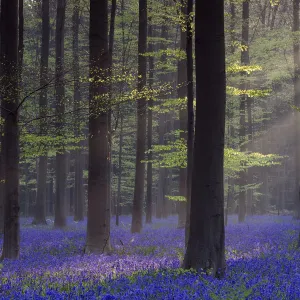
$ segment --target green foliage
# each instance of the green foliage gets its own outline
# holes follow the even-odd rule
[[[79,142],[85,139],[82,137],[75,137],[70,135],[66,136],[41,136],[34,134],[28,134],[21,135],[21,145],[22,157],[25,161],[29,159],[35,158],[46,155],[49,157],[53,157],[56,153],[75,150],[79,148]]]
[[[251,98],[258,97],[265,97],[270,95],[271,91],[270,89],[262,90],[256,90],[252,89],[242,90],[238,88],[230,86],[227,86],[227,94],[233,96],[237,96],[246,95]]]
[[[246,170],[253,167],[268,167],[280,164],[283,158],[282,156],[271,154],[264,155],[260,153],[254,152],[241,152],[234,149],[228,148],[224,148],[224,164],[225,176],[235,177],[238,176],[238,173]]]
[[[272,154],[264,155],[260,153],[254,152],[241,152],[234,149],[228,148],[224,148],[224,168],[225,176],[235,177],[238,176],[238,173],[246,170],[253,167],[267,167],[277,165],[282,161],[283,157],[278,155]],[[186,157],[187,159],[187,148],[185,140],[179,138],[174,141],[170,142],[165,145],[154,145],[151,150],[155,154],[157,158],[152,161],[154,167],[159,168],[186,168],[187,164]]]
[[[239,63],[236,63],[229,65],[226,70],[226,71],[228,75],[236,73],[243,72],[247,73],[248,75],[252,73],[253,72],[257,71],[261,71],[262,69],[262,67],[258,65],[246,65],[248,66],[237,64]]]
[[[167,198],[172,201],[181,202],[186,202],[186,198],[183,196],[178,196],[166,195],[166,199]]]

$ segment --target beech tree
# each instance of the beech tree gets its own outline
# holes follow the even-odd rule
[[[145,158],[146,130],[146,100],[144,95],[143,97],[137,100],[137,128],[136,159],[135,180],[134,195],[132,211],[132,217],[131,232],[133,233],[142,231],[142,219],[143,207],[144,193],[145,165],[143,161]],[[144,55],[147,50],[147,0],[139,0],[139,24],[138,47],[138,92],[142,91],[146,85],[147,61],[146,57]]]
[[[187,59],[187,115],[188,113],[187,120],[188,124],[187,125],[187,206],[186,210],[187,214],[186,218],[185,239],[185,244],[187,244],[187,240],[189,235],[189,230],[190,226],[189,222],[190,220],[190,216],[191,188],[192,180],[193,158],[194,129],[194,83],[193,76],[194,72],[193,61],[193,39],[192,22],[193,4],[193,0],[188,0],[187,3],[187,21],[186,19],[187,31],[186,53]]]
[[[224,28],[224,1],[216,0],[196,0],[195,43],[196,65],[196,106],[196,118],[193,166],[191,194],[191,203],[189,233],[187,247],[184,259],[184,267],[188,269],[193,268],[197,270],[203,269],[207,270],[211,269],[214,276],[221,276],[225,268],[224,198],[223,175],[224,149],[225,114],[226,91],[225,74],[225,51]]]
[[[82,100],[81,94],[80,83],[80,77],[79,54],[79,33],[80,15],[79,17],[80,9],[80,0],[74,0],[73,13],[72,21],[73,29],[73,59],[74,93],[74,108],[75,118],[74,127],[75,125],[74,133],[76,137],[79,137],[82,132],[81,125],[82,119],[80,116],[80,108]],[[78,149],[75,150],[75,175],[74,198],[74,220],[79,221],[84,220],[84,199],[83,176],[83,166],[82,143],[80,143]]]
[[[177,94],[178,92],[178,98],[185,98],[187,94],[187,59],[181,59],[178,63],[178,75],[177,79],[178,89]],[[187,129],[188,119],[187,106],[180,110],[179,116],[180,120],[180,131],[181,129],[180,137],[187,141]],[[179,184],[179,194],[187,199],[188,194],[187,191],[187,169],[181,167],[179,177],[180,175]],[[186,201],[180,201],[178,205],[178,228],[184,228],[186,223]],[[187,34],[185,30],[181,24],[180,33],[180,49],[184,52],[186,52],[187,46]],[[185,1],[181,0],[181,13],[185,19],[187,17],[187,9]]]
[[[152,152],[150,151],[148,152],[147,175],[147,184],[146,207],[146,223],[152,223],[152,197],[153,181]],[[152,147],[153,139],[153,115],[152,111],[153,103],[153,99],[148,100],[147,122],[147,147],[149,151]],[[149,89],[152,89],[154,81],[154,57],[150,56],[148,61],[149,67],[149,74],[148,81]],[[151,23],[151,18],[150,16],[148,27],[148,37],[151,38],[153,37],[153,26]],[[148,52],[151,53],[154,51],[153,42],[148,41]]]
[[[42,31],[41,54],[40,77],[40,86],[46,88],[42,88],[40,92],[39,103],[39,113],[41,118],[40,123],[40,135],[47,135],[47,123],[45,117],[47,114],[48,99],[47,98],[47,88],[46,86],[48,79],[49,47],[50,31],[49,3],[49,0],[42,0]],[[46,197],[47,175],[47,155],[43,154],[45,155],[40,156],[38,162],[38,168],[37,175],[38,173],[37,184],[37,193],[33,224],[46,224]]]
[[[56,111],[57,119],[56,123],[57,135],[63,137],[64,135],[64,124],[65,102],[64,72],[64,48],[65,22],[66,4],[66,0],[58,0],[57,3],[56,28],[55,42],[56,44],[55,48],[56,52],[55,88],[56,96]],[[64,149],[60,149],[56,154],[56,192],[55,211],[55,215],[54,226],[62,228],[62,227],[66,226],[66,178],[67,165],[66,162],[66,154]]]
[[[116,0],[112,0],[111,7],[110,16],[109,35],[109,39],[108,43],[109,47],[109,61],[108,78],[112,78],[113,70],[113,54],[115,35],[115,21],[117,6],[117,2]],[[109,156],[108,163],[109,167],[108,170],[109,174],[108,176],[109,180],[108,185],[109,193],[109,197],[108,201],[112,204],[112,197],[111,199],[112,191],[111,183],[112,179],[112,166],[111,162],[112,156],[112,109],[113,108],[109,107],[108,122],[108,129],[109,137],[108,135],[109,141],[108,139],[109,147]],[[109,86],[109,104],[111,104],[112,100],[112,95],[113,83],[111,79]]]
[[[162,167],[159,168],[157,195],[156,206],[156,218],[167,218],[167,199],[166,197],[168,189],[168,183],[169,169]],[[166,135],[168,131],[168,125],[169,113],[164,112],[159,114],[158,125],[159,145],[166,145]],[[161,27],[160,40],[161,38],[160,47],[163,51],[167,51],[167,45],[163,41],[168,40],[168,29],[167,22],[166,18],[163,18]],[[166,72],[162,72],[158,77],[160,81],[164,83],[168,81],[168,75]],[[159,61],[162,65],[167,63],[167,56],[163,53],[162,54]],[[161,95],[161,103],[167,100],[167,95]],[[164,1],[165,6],[167,3],[167,1]]]
[[[3,153],[4,173],[5,184],[4,189],[4,233],[2,258],[16,259],[19,255],[20,241],[20,233],[19,212],[20,208],[19,201],[19,131],[18,123],[19,113],[19,94],[18,85],[19,81],[18,70],[18,18],[19,14],[18,5],[18,0],[1,0],[1,74],[2,78],[1,82],[2,86],[1,93],[1,104],[2,112],[1,114],[4,119],[4,136],[2,140]]]
[[[294,201],[296,218],[300,220],[300,112],[295,113],[295,140],[296,144],[295,155],[295,196],[294,194],[295,199]],[[297,36],[294,36],[293,43],[293,48],[294,70],[294,105],[299,108],[300,106],[300,45]],[[293,0],[293,33],[298,34],[300,29],[299,22],[299,0]]]
[[[86,253],[102,253],[110,251],[110,223],[107,216],[110,216],[109,190],[108,186],[109,182],[109,170],[108,157],[109,153],[108,126],[109,122],[108,118],[107,103],[109,89],[107,81],[105,81],[109,68],[108,31],[108,1],[90,0],[90,30],[89,34],[90,48],[90,69],[89,108],[90,112],[89,119],[89,160],[88,169],[89,173],[88,178],[88,209],[87,232],[87,238],[85,250]]]
[[[242,5],[243,6],[242,11],[242,39],[241,43],[245,48],[241,53],[241,64],[245,66],[250,64],[248,45],[249,47],[249,0],[245,0]],[[248,100],[248,96],[245,94],[241,95],[240,104],[240,128],[239,132],[240,142],[240,151],[245,152],[247,148],[246,141],[246,102],[249,106],[250,100]],[[240,188],[239,193],[239,205],[238,218],[239,222],[243,222],[245,220],[246,212],[246,195],[245,186],[247,183],[247,174],[245,170],[240,172],[239,183]],[[241,86],[241,90],[247,90],[247,83],[245,73],[242,81]]]

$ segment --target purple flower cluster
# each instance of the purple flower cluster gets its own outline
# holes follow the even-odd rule
[[[30,219],[22,219],[21,242],[21,252],[20,259],[16,261],[5,260],[0,267],[0,299],[196,299],[300,299],[300,251],[296,249],[299,224],[290,217],[255,216],[250,218],[243,224],[238,224],[233,216],[226,230],[226,248],[227,270],[225,278],[218,280],[206,275],[179,269],[184,251],[184,231],[176,228],[177,218],[172,216],[166,220],[155,220],[152,226],[146,225],[141,234],[130,234],[130,217],[122,217],[120,227],[114,226],[112,221],[111,239],[114,251],[111,255],[83,255],[86,222],[74,223],[70,218],[66,231],[55,230],[50,226],[30,226]]]

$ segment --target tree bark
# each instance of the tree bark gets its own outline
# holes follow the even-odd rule
[[[148,154],[147,173],[147,185],[146,208],[146,223],[148,224],[152,223],[152,200],[153,178],[153,171],[152,162],[153,156],[151,150]],[[153,103],[153,98],[148,101],[148,112],[147,135],[147,144],[148,152],[152,148],[153,131],[152,126],[153,128],[153,115],[152,111]],[[150,91],[152,89],[154,80],[154,57],[150,55],[149,60],[149,77],[148,82]],[[149,38],[153,37],[153,27],[151,18],[149,18],[149,22],[148,33]],[[148,42],[148,52],[153,54],[154,48],[152,42]]]
[[[112,81],[113,57],[114,42],[115,30],[115,21],[117,5],[116,0],[112,0],[111,10],[110,17],[109,43],[109,64],[108,77],[110,81],[109,88],[109,93],[110,101],[109,101],[111,104],[112,99],[113,79]],[[109,174],[108,176],[109,180],[108,184],[109,192],[109,196],[108,200],[112,208],[113,203],[112,202],[112,190],[111,183],[113,174],[112,171],[112,166],[111,162],[112,156],[112,119],[111,121],[112,113],[112,109],[110,106],[109,111],[108,117],[109,143],[108,170]]]
[[[131,232],[133,233],[141,231],[142,227],[143,202],[144,196],[145,165],[142,161],[145,159],[146,130],[146,100],[144,96],[138,96],[140,97],[137,101],[137,134],[136,157],[135,183],[132,213],[132,217]],[[138,47],[138,92],[142,92],[146,85],[147,60],[144,54],[147,50],[147,0],[139,0],[139,24]]]
[[[156,212],[156,217],[159,218],[165,218],[166,214],[166,204],[167,184],[167,180],[168,172],[166,168],[162,167],[159,168],[158,189],[157,195]],[[158,130],[159,138],[159,145],[164,145],[165,141],[164,137],[166,132],[166,127],[167,117],[166,113],[160,113],[159,116],[159,126]],[[163,80],[162,78],[162,82],[164,82]]]
[[[54,203],[54,189],[53,191],[54,180],[52,176],[50,174],[50,182],[48,184],[48,191],[47,198],[49,214],[52,216],[54,215],[54,207],[53,209]]]
[[[279,1],[278,4],[273,6],[272,9],[272,16],[270,24],[270,30],[273,30],[275,25],[275,21],[278,10],[280,3]]]
[[[187,95],[187,62],[186,58],[179,60],[178,65],[178,72],[177,79],[178,91],[177,89],[178,98],[185,98]],[[186,107],[180,110],[179,114],[180,124],[180,138],[185,140],[187,144],[187,129],[188,119],[187,104]],[[180,168],[179,175],[179,195],[184,197],[187,199],[187,168]],[[178,228],[185,228],[186,220],[186,201],[180,201],[178,204]],[[181,25],[180,32],[180,50],[186,53],[187,47],[187,35],[185,31]],[[187,9],[185,1],[181,1],[182,8],[181,9],[181,13],[186,19],[187,15]]]
[[[247,131],[248,141],[247,145],[248,151],[253,151],[254,149],[253,138],[253,127],[252,112],[253,100],[251,97],[245,96],[245,100],[247,105]],[[245,19],[244,22],[247,22],[243,25],[248,27],[244,29],[248,32],[244,37],[245,39],[244,44],[247,45],[247,50],[245,54],[244,61],[240,62],[245,65],[250,65],[249,47],[249,19],[250,13],[249,2],[247,7],[247,4],[245,10],[245,15],[247,15],[243,17],[248,17],[247,20]],[[250,188],[249,190],[248,188],[246,198],[247,203],[247,207],[246,211],[248,215],[251,215],[253,210],[253,192]],[[247,184],[251,184],[253,183],[253,179],[254,169],[252,168],[248,169],[247,176]],[[245,89],[250,89],[250,84],[246,80],[245,85],[244,84]]]
[[[263,26],[263,29],[266,25],[266,17],[268,5],[270,5],[270,1],[268,0],[264,0],[264,4],[262,4],[264,5],[260,4],[261,18],[261,22]]]
[[[247,119],[248,123],[247,125],[248,131],[247,129],[248,141],[247,145],[248,151],[252,151],[254,150],[253,139],[253,129],[252,114],[252,110],[253,100],[249,97],[247,97]],[[253,199],[253,194],[251,189],[247,189],[247,207],[246,212],[247,210],[247,215],[252,215]],[[252,184],[253,182],[253,176],[254,172],[253,167],[252,169],[248,169],[247,176],[247,184]],[[249,89],[249,83],[246,88]]]
[[[235,30],[236,22],[236,5],[234,1],[230,1],[230,39],[231,45],[230,49],[232,54],[234,54],[236,47],[235,43],[236,41],[236,34]]]
[[[246,47],[241,53],[241,65],[249,65],[250,60],[249,59],[249,52],[248,48],[249,44],[249,0],[243,1],[242,20],[242,42],[241,40],[242,46]],[[245,187],[247,183],[247,175],[246,171],[241,171],[239,175],[239,184],[240,188],[239,195],[239,205],[238,218],[239,222],[244,222],[246,214],[246,194]],[[247,148],[246,143],[246,122],[245,118],[246,110],[246,104],[248,100],[247,95],[241,95],[240,104],[240,128],[239,132],[240,144],[240,151],[245,152]],[[245,73],[242,80],[241,89],[246,90],[248,86]]]
[[[296,145],[295,154],[295,199],[294,203],[295,207],[295,214],[297,219],[300,219],[300,113],[296,111],[295,116],[295,141]],[[293,38],[293,46],[294,68],[294,104],[296,107],[300,107],[300,47],[299,40],[296,35]],[[300,29],[299,22],[299,0],[293,0],[293,33],[298,34]]]
[[[75,131],[74,133],[76,137],[80,137],[83,133],[81,127],[82,117],[81,119],[80,109],[82,101],[80,83],[80,77],[79,54],[79,30],[80,18],[79,14],[80,10],[80,0],[74,0],[73,15],[72,22],[73,20],[73,65],[74,87],[74,100],[75,122]],[[82,148],[84,143],[80,142],[77,149],[75,151],[75,176],[74,199],[74,221],[82,221],[84,218],[84,198],[83,179]]]
[[[1,138],[0,136],[1,143],[0,162],[0,233],[3,233],[4,221],[4,193],[5,179],[4,160],[4,136],[3,138],[4,128],[2,124],[1,129]],[[1,117],[5,116],[4,115],[2,110]],[[1,70],[0,72],[1,74]]]
[[[194,127],[194,91],[193,68],[193,41],[192,20],[193,4],[193,0],[188,0],[187,5],[187,42],[186,46],[187,62],[187,102],[188,120],[187,129],[188,127],[187,146],[187,214],[186,218],[185,239],[185,244],[187,245],[189,233],[190,223],[190,216],[191,190],[193,166],[193,159]]]
[[[18,29],[19,27],[18,34],[18,59],[19,77],[19,81],[21,84],[22,78],[23,61],[24,51],[24,0],[19,0],[19,22]]]
[[[159,169],[158,190],[157,194],[156,217],[159,218],[167,218],[167,203],[166,194],[167,196],[168,179],[167,181],[169,170],[167,168],[161,167]],[[161,145],[166,145],[165,135],[168,131],[167,125],[168,123],[168,113],[164,112],[159,114],[159,127],[158,125],[159,143]],[[164,24],[161,27],[161,40],[168,40],[168,28],[166,24],[166,20],[164,20]],[[168,75],[164,69],[160,72],[162,73],[159,77],[160,82],[164,83],[168,81]],[[162,64],[167,64],[167,56],[163,53],[160,60]],[[160,45],[160,50],[166,50],[167,46],[165,42],[162,41]],[[162,104],[167,97],[164,95],[161,100]]]
[[[116,226],[119,226],[119,218],[121,211],[121,190],[122,172],[122,164],[123,146],[123,120],[124,118],[122,113],[121,112],[120,121],[120,127],[119,146],[119,154],[118,163],[119,167],[118,174],[118,182],[116,208]]]
[[[16,259],[19,255],[20,241],[20,235],[19,212],[20,208],[19,199],[19,134],[18,121],[19,113],[18,108],[19,102],[18,81],[19,83],[18,68],[18,21],[19,15],[18,4],[18,0],[1,0],[1,63],[2,87],[1,91],[2,107],[2,116],[4,116],[3,158],[4,162],[5,185],[4,194],[4,238],[3,243],[2,258]]]
[[[35,207],[33,224],[46,224],[46,204],[47,190],[46,192],[47,184],[47,156],[44,152],[43,155],[39,157],[38,167],[37,190],[36,206]],[[46,86],[48,79],[48,71],[49,53],[50,31],[49,1],[50,0],[42,0],[42,31],[41,54],[40,77],[40,86]],[[47,135],[47,123],[44,118],[47,114],[48,99],[47,98],[47,89],[46,87],[40,90],[39,105],[39,114],[41,118],[40,125],[40,135]]]
[[[230,51],[233,56],[237,48],[236,47],[235,43],[236,41],[236,34],[235,30],[236,24],[236,5],[234,1],[230,1],[230,38],[231,44]],[[226,206],[225,211],[225,224],[227,227],[228,220],[228,216],[229,212],[233,213],[234,196],[234,187],[235,179],[230,177],[228,177],[228,189]],[[228,147],[231,147],[230,142],[230,138],[231,140],[234,136],[234,127],[233,125],[229,125],[228,130]],[[229,123],[234,116],[232,107],[227,110],[230,112],[228,115]]]
[[[57,117],[56,125],[57,135],[63,138],[64,134],[64,126],[65,100],[64,77],[64,40],[65,20],[66,4],[66,0],[58,0],[57,3],[56,30],[56,78],[55,82],[56,100],[56,113]],[[54,226],[60,228],[66,227],[66,179],[67,173],[66,154],[63,146],[56,154],[56,192],[55,211],[55,215]]]
[[[108,185],[109,181],[109,170],[108,158],[109,152],[108,129],[108,110],[107,101],[109,97],[109,91],[107,82],[105,80],[107,77],[109,66],[108,33],[108,0],[99,1],[95,0],[90,0],[90,31],[89,35],[90,45],[90,76],[91,80],[89,94],[90,92],[89,107],[90,111],[89,122],[89,161],[88,168],[89,172],[88,183],[88,197],[87,238],[85,250],[86,253],[105,253],[110,251],[110,222],[108,222],[108,216],[110,216],[109,193]]]
[[[195,42],[196,64],[196,99],[198,108],[196,112],[196,126],[194,148],[194,164],[192,180],[190,220],[190,224],[188,242],[184,260],[184,267],[188,269],[193,268],[197,270],[203,269],[205,270],[212,269],[213,275],[219,277],[223,275],[225,268],[224,197],[223,174],[224,152],[225,110],[226,94],[224,20],[224,1],[216,0],[196,0]]]

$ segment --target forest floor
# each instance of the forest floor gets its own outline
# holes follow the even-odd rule
[[[193,299],[300,299],[300,250],[296,250],[299,227],[299,223],[286,216],[255,216],[250,218],[243,224],[237,224],[236,217],[231,217],[226,230],[226,247],[227,269],[225,278],[220,280],[179,269],[184,251],[184,233],[182,229],[176,229],[177,217],[171,217],[166,220],[154,220],[154,224],[145,226],[141,234],[130,234],[130,217],[122,217],[119,228],[112,224],[111,241],[115,251],[110,255],[83,255],[86,222],[74,223],[70,217],[67,230],[55,230],[50,226],[31,226],[31,219],[22,219],[21,234],[21,252],[20,259],[16,261],[5,260],[0,267],[0,299],[178,299],[182,300]]]

